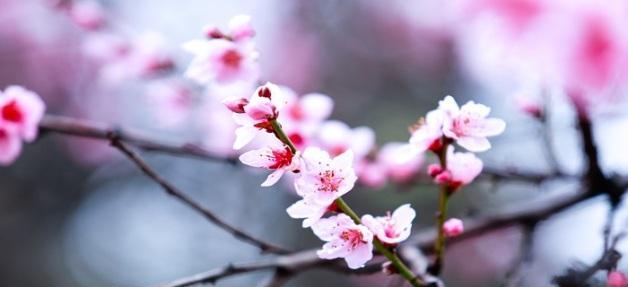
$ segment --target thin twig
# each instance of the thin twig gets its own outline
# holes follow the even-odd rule
[[[54,132],[69,135],[96,139],[109,140],[109,134],[116,134],[120,140],[127,143],[147,151],[157,151],[171,154],[191,156],[208,160],[235,163],[234,159],[217,155],[197,145],[189,143],[177,144],[169,143],[143,135],[139,132],[121,128],[108,124],[85,120],[61,116],[49,115],[45,115],[39,125],[41,132]]]
[[[258,247],[264,252],[268,252],[280,254],[288,253],[289,251],[283,248],[263,241],[252,236],[229,224],[218,217],[210,210],[206,208],[184,193],[177,188],[162,177],[154,170],[135,152],[126,144],[120,140],[117,134],[111,132],[108,136],[111,142],[111,145],[117,148],[141,169],[141,171],[162,187],[168,193],[181,201],[191,208],[204,216],[204,217],[224,230],[232,234],[234,237]]]

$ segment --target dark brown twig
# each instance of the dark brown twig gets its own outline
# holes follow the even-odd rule
[[[163,178],[155,171],[135,152],[114,133],[111,133],[106,136],[111,140],[111,145],[118,149],[132,161],[140,170],[163,188],[168,193],[181,201],[191,208],[204,216],[204,217],[224,230],[232,234],[234,237],[258,247],[264,252],[268,252],[280,254],[290,253],[285,249],[263,241],[252,236],[229,224],[218,217],[210,210],[206,208],[187,195]]]

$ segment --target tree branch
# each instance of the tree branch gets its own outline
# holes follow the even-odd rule
[[[281,254],[290,252],[285,249],[269,243],[262,241],[227,223],[218,217],[210,210],[204,207],[193,199],[178,189],[162,177],[147,164],[137,153],[132,150],[122,141],[116,133],[111,133],[106,136],[111,140],[111,145],[118,149],[140,168],[140,170],[158,184],[169,194],[173,196],[204,216],[204,217],[224,230],[232,234],[234,237],[258,247],[264,252],[269,252]]]
[[[127,143],[147,151],[157,151],[177,155],[191,156],[214,161],[222,161],[230,163],[235,163],[235,159],[223,157],[215,154],[197,145],[189,143],[177,144],[169,143],[143,135],[141,133],[124,129],[107,124],[61,116],[49,115],[45,115],[39,125],[40,129],[42,133],[51,132],[94,139],[109,140],[109,134],[116,134],[119,140]]]

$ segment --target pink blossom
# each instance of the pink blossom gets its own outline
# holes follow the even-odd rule
[[[317,251],[319,258],[328,259],[344,258],[347,263],[349,268],[354,269],[363,267],[365,263],[372,259],[373,242],[373,233],[365,226],[354,223],[350,217],[344,214],[338,214],[338,215],[320,220],[312,226],[313,232],[322,240],[328,242],[323,245],[322,249]]]
[[[377,160],[371,160],[365,159],[357,162],[355,168],[357,172],[360,183],[373,188],[381,188],[386,185],[388,178],[385,167]]]
[[[402,183],[410,181],[418,172],[423,162],[423,156],[420,154],[403,161],[398,160],[401,156],[405,155],[405,144],[398,142],[390,142],[383,145],[379,151],[377,156],[377,160],[384,169],[389,179],[395,182]]]
[[[259,87],[253,94],[246,105],[243,107],[244,113],[233,113],[233,119],[240,127],[236,129],[236,139],[233,145],[233,149],[240,149],[251,141],[261,129],[267,132],[273,132],[273,128],[270,121],[277,119],[279,111],[285,106],[286,102],[285,97],[281,90],[278,86],[269,82],[264,85]]]
[[[99,28],[103,25],[105,21],[105,17],[104,12],[102,7],[98,1],[87,0],[85,1],[77,1],[72,3],[68,11],[70,16],[74,23],[85,29],[90,30],[94,30]]]
[[[5,89],[4,93],[0,93],[0,126],[12,129],[24,140],[28,142],[33,141],[36,137],[39,129],[38,125],[44,114],[45,110],[45,104],[37,94],[22,87],[18,86],[10,86]]]
[[[302,223],[302,227],[306,228],[310,227],[321,219],[327,212],[331,211],[335,211],[336,208],[335,203],[328,204],[327,202],[322,204],[310,198],[304,198],[289,206],[286,211],[291,218],[300,219],[305,219]]]
[[[5,166],[13,163],[20,153],[22,148],[22,142],[19,137],[12,128],[4,125],[0,125],[0,164]]]
[[[468,152],[454,152],[453,146],[450,146],[447,152],[447,169],[451,174],[450,184],[455,186],[466,185],[473,181],[481,172],[483,167],[482,161],[473,154]]]
[[[619,271],[613,271],[608,274],[607,281],[607,286],[610,287],[627,287],[628,285],[628,279],[623,272]]]
[[[214,82],[220,84],[228,84],[238,82],[254,82],[258,79],[259,69],[257,61],[257,53],[252,43],[238,43],[223,39],[213,39],[209,40],[193,40],[184,44],[183,48],[195,56],[185,73],[186,76],[197,81],[201,84],[206,84]]]
[[[464,229],[464,228],[462,220],[455,218],[451,218],[444,222],[443,227],[442,226],[445,236],[450,237],[454,237],[459,235],[463,233]]]
[[[251,24],[251,17],[248,15],[237,15],[232,18],[229,23],[230,37],[235,41],[240,41],[247,40],[251,38],[255,35],[255,31]]]
[[[416,215],[416,212],[410,206],[410,204],[406,204],[397,208],[391,215],[390,212],[384,217],[374,217],[370,215],[364,215],[362,218],[362,223],[370,229],[380,241],[387,244],[394,245],[406,240],[410,236],[411,230],[412,222]]]
[[[149,76],[162,71],[173,68],[174,62],[168,50],[167,50],[165,41],[160,34],[153,32],[148,32],[139,36],[133,43],[131,53],[126,61],[128,65],[134,68],[136,76]]]
[[[489,107],[471,101],[459,108],[455,100],[451,96],[447,96],[445,99],[439,102],[439,109],[444,112],[443,132],[445,136],[456,140],[459,145],[470,151],[479,152],[488,150],[491,146],[486,137],[499,135],[505,130],[505,121],[495,118],[486,118],[490,111]]]
[[[266,147],[259,149],[249,151],[241,155],[239,158],[241,162],[247,165],[255,167],[261,167],[274,170],[260,186],[272,186],[278,181],[285,172],[292,171],[298,171],[300,165],[299,154],[293,154],[289,147],[284,146],[282,147]]]
[[[303,165],[301,175],[295,182],[295,187],[298,194],[303,197],[316,202],[329,205],[336,199],[349,192],[354,186],[357,177],[352,166],[353,164],[353,152],[349,150],[331,159],[328,153],[318,148],[312,147],[308,147],[303,153],[302,157],[303,161]]]
[[[193,111],[195,101],[191,90],[182,83],[177,81],[159,81],[148,86],[146,97],[149,104],[158,123],[166,127],[173,127],[181,124],[187,120]]]
[[[317,135],[317,139],[321,147],[328,151],[331,155],[339,155],[350,149],[352,150],[356,160],[360,159],[367,155],[373,148],[375,144],[375,135],[373,129],[366,127],[357,127],[352,129],[346,124],[342,122],[334,120],[324,122],[319,128],[319,131]]]
[[[310,145],[314,139],[317,132],[320,128],[321,123],[328,118],[332,111],[333,107],[333,100],[329,97],[323,94],[313,93],[307,94],[300,97],[293,91],[286,87],[281,87],[287,99],[287,103],[285,107],[280,110],[279,122],[281,122],[284,130],[288,136],[298,148],[303,148]]]
[[[442,146],[441,139],[443,135],[442,127],[443,127],[444,116],[442,110],[437,109],[427,113],[426,117],[420,120],[417,127],[413,130],[408,144],[399,152],[395,158],[398,163],[404,163],[418,156],[428,150],[436,151],[440,150]]]

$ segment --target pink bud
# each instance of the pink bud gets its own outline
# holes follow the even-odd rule
[[[622,272],[618,271],[613,271],[608,274],[607,282],[607,286],[610,287],[624,287],[628,286],[628,280],[624,274]]]
[[[443,170],[440,164],[430,164],[427,169],[428,174],[432,177],[436,177],[437,176],[441,173],[443,172]]]
[[[219,28],[215,26],[206,26],[203,28],[203,32],[206,37],[212,39],[221,39],[225,37],[225,36]]]
[[[224,105],[230,110],[235,113],[239,113],[240,114],[245,113],[244,107],[248,104],[248,100],[244,98],[228,98],[223,101]]]
[[[450,237],[454,237],[459,235],[463,233],[464,229],[463,223],[462,220],[455,218],[451,218],[446,221],[442,227],[444,232],[445,236]]]
[[[269,88],[265,86],[259,88],[258,93],[259,97],[269,98],[270,99],[272,95],[271,96],[271,92]]]
[[[445,184],[449,183],[452,179],[452,176],[450,171],[446,170],[438,174],[435,178],[435,182],[439,184]]]

